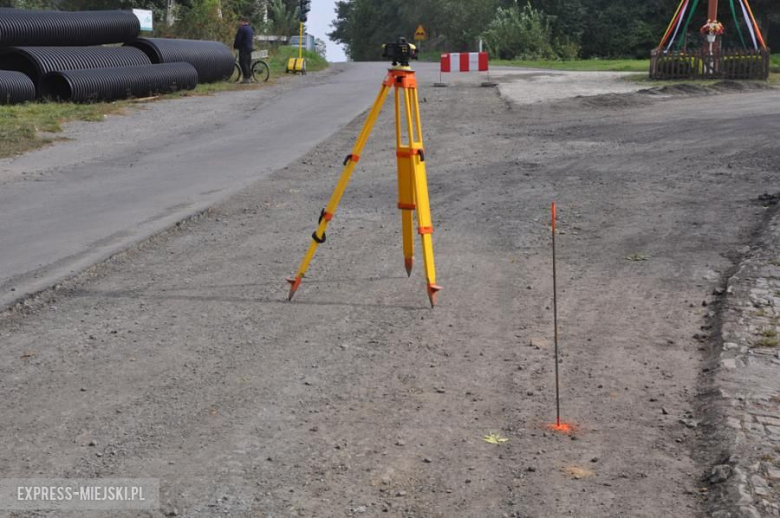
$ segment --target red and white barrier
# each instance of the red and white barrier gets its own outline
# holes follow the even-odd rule
[[[441,54],[441,59],[440,64],[442,73],[457,72],[488,71],[488,52],[469,52],[467,53],[449,53]]]

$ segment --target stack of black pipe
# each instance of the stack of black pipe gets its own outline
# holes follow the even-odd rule
[[[81,102],[112,100],[194,88],[199,83],[225,79],[232,73],[234,62],[233,53],[222,43],[207,41],[152,39],[139,38],[140,24],[136,15],[125,11],[93,11],[79,12],[35,11],[0,8],[0,104],[24,102],[43,97]],[[120,47],[98,46],[104,44],[126,44]]]
[[[136,47],[145,53],[152,63],[162,63],[185,62],[189,63],[197,69],[200,82],[213,82],[227,79],[233,72],[235,59],[230,49],[220,42],[195,40],[151,38],[139,38],[125,44],[125,46]]]
[[[36,94],[36,89],[34,84],[28,76],[19,72],[0,70],[0,105],[7,104],[14,104],[29,101],[34,99]]]
[[[0,46],[79,46],[100,45],[106,43],[122,43],[136,38],[140,32],[140,21],[131,11],[96,11],[74,12],[20,10],[18,9],[0,9]]]
[[[42,85],[42,81],[47,73],[55,71],[91,69],[102,69],[112,67],[132,67],[152,64],[146,55],[137,49],[129,47],[11,47],[0,50],[0,68],[21,72],[28,76],[39,89]]]
[[[48,73],[42,87],[42,97],[58,100],[69,100],[75,102],[110,101],[132,97],[143,97],[180,90],[188,90],[194,88],[198,81],[198,74],[194,67],[188,63],[172,63],[167,64],[85,70],[69,70]]]

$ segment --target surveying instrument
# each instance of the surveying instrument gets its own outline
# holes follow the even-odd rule
[[[432,307],[436,305],[437,292],[442,288],[436,284],[432,236],[433,230],[428,192],[416,76],[408,61],[417,58],[417,48],[400,37],[398,42],[383,45],[383,56],[392,62],[378,95],[370,111],[351,153],[345,157],[343,170],[326,208],[322,210],[317,228],[312,235],[312,241],[302,261],[295,277],[286,279],[291,284],[288,299],[292,300],[319,245],[325,242],[327,226],[334,216],[355,167],[391,88],[394,88],[397,169],[398,187],[398,207],[401,211],[404,262],[407,275],[411,275],[413,263],[413,218],[416,211],[417,231],[421,239],[423,260],[427,282],[427,292]]]

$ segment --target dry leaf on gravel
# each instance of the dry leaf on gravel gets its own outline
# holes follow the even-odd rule
[[[497,433],[485,435],[483,439],[486,442],[497,445],[504,443],[508,441],[508,439],[503,437]]]

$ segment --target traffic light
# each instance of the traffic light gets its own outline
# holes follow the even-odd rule
[[[310,10],[311,6],[311,0],[300,0],[299,11],[299,18],[301,22],[307,22],[307,15]]]

